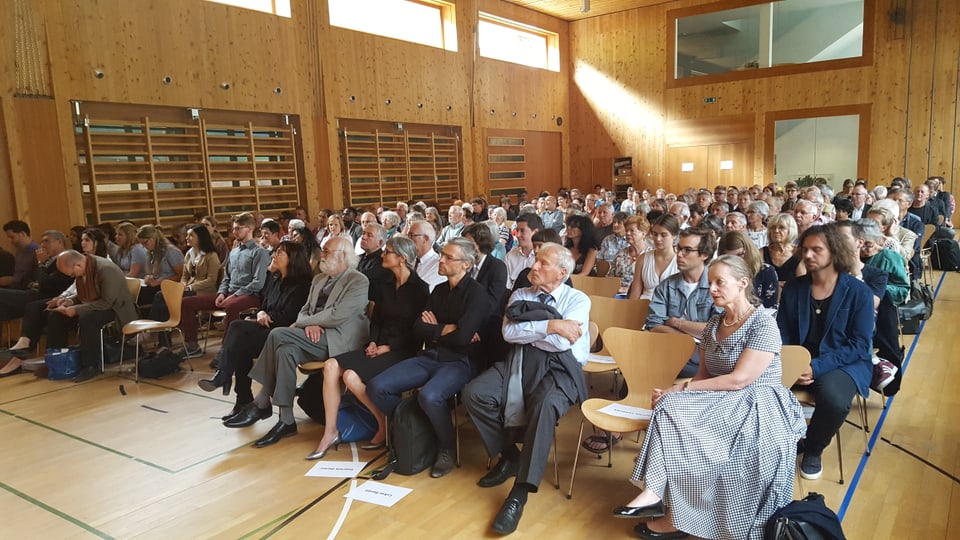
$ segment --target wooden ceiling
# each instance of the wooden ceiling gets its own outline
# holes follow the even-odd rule
[[[563,20],[572,21],[632,9],[667,3],[673,0],[589,0],[590,8],[589,13],[580,13],[581,0],[505,0],[505,1],[544,13]]]

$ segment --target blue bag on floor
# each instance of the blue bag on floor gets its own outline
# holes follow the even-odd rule
[[[48,379],[55,380],[71,379],[75,377],[79,369],[80,357],[80,351],[78,346],[63,348],[47,348],[45,354],[45,362],[48,369]]]
[[[342,401],[337,414],[337,427],[340,433],[341,439],[345,443],[369,440],[376,435],[378,428],[377,422],[372,413],[351,395],[345,395]]]

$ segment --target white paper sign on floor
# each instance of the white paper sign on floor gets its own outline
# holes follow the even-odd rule
[[[365,462],[342,461],[318,461],[304,476],[313,477],[344,478],[354,478],[361,472],[366,464]]]
[[[391,507],[401,499],[410,493],[413,489],[395,486],[370,480],[355,488],[345,495],[345,497],[386,507]]]

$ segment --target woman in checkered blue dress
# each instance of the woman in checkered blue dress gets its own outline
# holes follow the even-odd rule
[[[641,538],[684,538],[687,534],[708,539],[762,539],[764,525],[769,516],[792,500],[797,442],[806,429],[801,407],[791,392],[781,384],[780,337],[776,321],[756,308],[751,272],[739,257],[723,256],[712,263],[709,270],[712,299],[726,312],[709,319],[700,343],[701,368],[692,381],[653,393],[654,412],[631,481],[645,487],[633,501],[614,510],[614,516],[651,519],[634,529]]]

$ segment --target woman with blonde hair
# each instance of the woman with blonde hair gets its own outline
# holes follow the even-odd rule
[[[146,250],[138,240],[136,227],[131,222],[124,222],[117,226],[116,237],[118,249],[117,254],[117,259],[113,261],[119,266],[124,273],[126,277],[141,279],[144,277],[148,260],[148,255]]]
[[[330,239],[339,236],[350,238],[349,233],[346,232],[345,224],[342,219],[341,215],[334,213],[327,218],[327,232],[321,240],[319,245],[322,249]],[[353,243],[352,237],[350,242]]]
[[[138,230],[137,237],[143,245],[148,254],[148,262],[138,303],[142,305],[152,303],[154,297],[160,289],[160,283],[164,280],[169,279],[175,281],[180,281],[183,272],[184,256],[180,250],[168,242],[158,227],[150,225],[144,225]]]
[[[772,265],[776,271],[781,284],[797,276],[800,259],[795,246],[798,234],[797,224],[793,216],[787,213],[780,213],[770,218],[767,226],[768,240],[768,245],[761,249],[763,262]]]

